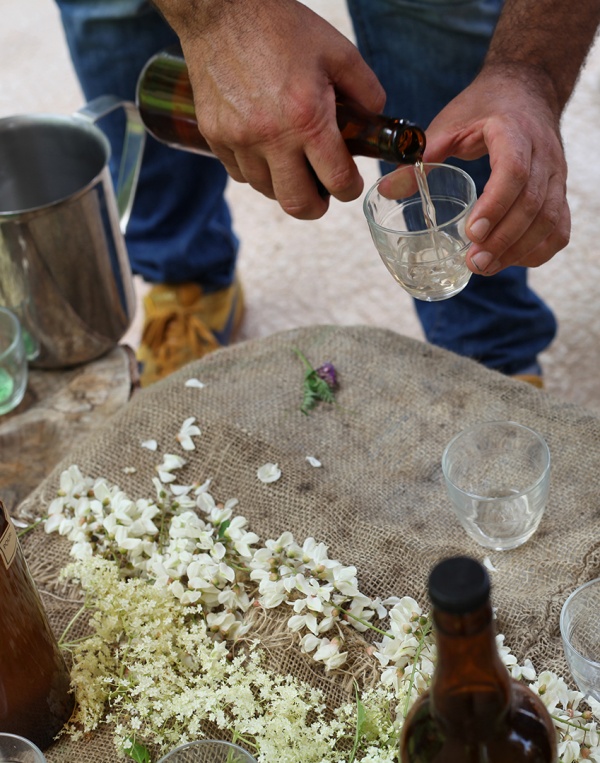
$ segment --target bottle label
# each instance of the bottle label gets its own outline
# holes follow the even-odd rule
[[[16,530],[7,511],[0,500],[0,556],[7,570],[13,561],[17,550],[18,543]]]

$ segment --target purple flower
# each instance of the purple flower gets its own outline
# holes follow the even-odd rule
[[[323,380],[324,380],[331,389],[335,389],[337,386],[337,376],[335,368],[333,364],[329,362],[327,362],[322,365],[316,369],[316,374]]]

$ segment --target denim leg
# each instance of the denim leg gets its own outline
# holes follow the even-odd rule
[[[482,63],[502,5],[502,0],[347,0],[359,48],[363,56],[378,76],[387,93],[386,113],[412,120],[425,128],[442,108],[474,79]],[[527,285],[527,268],[511,267],[492,277],[472,276],[465,290],[448,300],[431,303],[415,300],[415,306],[428,341],[479,361],[488,367],[510,374],[539,370],[537,355],[551,343],[556,333],[556,321],[551,311]],[[472,176],[480,195],[490,173],[488,158],[470,162],[449,159],[448,163],[459,165]],[[381,165],[384,173],[394,168],[390,165]]]
[[[174,283],[197,282],[209,291],[228,286],[232,280],[239,243],[233,231],[230,213],[224,195],[228,175],[219,160],[169,148],[148,135],[136,196],[125,239],[133,271],[151,282]],[[160,49],[178,43],[176,35],[146,0],[57,0],[73,64],[87,101],[103,94],[113,94],[130,101],[134,101],[138,75],[146,61]],[[100,120],[99,125],[109,137],[112,149],[111,168],[114,177],[121,156],[124,118],[120,112]]]

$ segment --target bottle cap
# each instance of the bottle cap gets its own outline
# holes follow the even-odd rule
[[[490,589],[490,582],[488,574],[484,567],[477,561],[468,557],[453,557],[444,560],[436,565],[430,573],[429,582],[429,596],[432,603],[439,610],[450,613],[461,614],[471,612],[481,607],[489,599]]]

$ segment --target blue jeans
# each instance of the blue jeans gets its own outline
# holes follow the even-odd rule
[[[134,204],[126,235],[126,243],[133,272],[150,282],[170,283],[197,282],[209,291],[225,287],[232,282],[239,243],[232,229],[232,220],[224,195],[228,176],[221,163],[216,159],[174,150],[148,136]],[[86,100],[105,94],[112,94],[134,102],[138,75],[148,59],[161,49],[179,42],[176,36],[147,0],[57,0],[71,57]],[[116,113],[101,120],[98,125],[107,133],[112,148],[111,169],[114,174],[119,164],[122,147],[123,115]]]
[[[441,109],[473,80],[481,66],[502,5],[502,0],[347,0],[359,48],[364,58],[378,76],[387,94],[386,113],[412,120],[425,128]],[[527,285],[527,268],[511,267],[492,277],[472,276],[465,290],[448,300],[431,303],[415,300],[415,306],[426,336],[429,342],[477,360],[490,368],[509,374],[539,371],[537,355],[549,346],[556,334],[556,321],[551,311]],[[472,162],[448,160],[466,170],[474,179],[480,194],[489,176],[489,163],[486,157]],[[384,173],[394,169],[389,165],[381,165]]]

